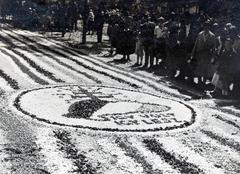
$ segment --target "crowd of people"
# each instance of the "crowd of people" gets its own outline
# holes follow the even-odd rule
[[[132,13],[128,11],[122,10],[117,8],[109,10],[104,8],[100,8],[95,11],[89,7],[89,9],[85,11],[87,19],[87,28],[88,34],[97,34],[97,42],[101,43],[102,39],[104,23],[108,24],[107,32],[111,44],[110,55],[119,54],[123,56],[120,62],[124,63],[130,60],[130,55],[137,54],[137,61],[135,65],[145,69],[156,70],[160,69],[167,73],[170,77],[178,79],[195,86],[202,90],[211,90],[211,96],[222,96],[226,97],[231,96],[240,96],[240,84],[239,80],[240,74],[240,38],[239,25],[231,22],[229,18],[224,19],[220,17],[215,19],[202,11],[196,14],[185,13],[180,15],[172,12],[163,16],[159,14],[144,11]],[[58,13],[62,20],[55,20],[66,27],[66,21],[70,21],[68,25],[72,31],[73,27],[77,28],[78,13],[72,13],[77,5],[76,3],[70,3],[66,11],[68,15],[62,15]],[[69,20],[64,20],[64,16],[69,18]],[[51,10],[55,12],[60,10]]]
[[[49,31],[60,31],[62,32],[62,36],[64,36],[65,33],[69,31],[77,31],[77,21],[79,20],[80,14],[81,9],[79,7],[81,6],[75,1],[71,1],[70,3],[66,4],[60,1],[56,1],[58,2],[52,2],[52,3],[48,5],[47,11],[48,12],[41,16],[39,26],[41,28],[44,30]]]
[[[79,1],[71,1],[68,3],[64,3],[62,1],[58,1],[54,2],[51,2],[47,7],[47,13],[41,16],[39,20],[39,24],[38,28],[40,28],[46,31],[59,31],[63,34],[62,35],[63,38],[66,32],[71,32],[79,30],[78,22],[79,20],[83,21],[82,24],[86,21],[87,29],[87,34],[92,34],[97,33],[98,37],[98,42],[102,42],[102,33],[104,23],[106,18],[104,10],[98,10],[92,11],[94,10],[89,7],[89,4],[85,5]],[[101,9],[105,9],[103,8],[98,8]]]
[[[78,30],[78,20],[83,20],[83,24],[87,26],[87,34],[97,34],[97,42],[101,43],[102,39],[104,24],[108,26],[107,33],[111,44],[110,55],[120,54],[124,56],[119,61],[123,63],[131,60],[131,54],[137,54],[137,60],[135,65],[144,69],[157,70],[161,70],[166,73],[171,77],[181,80],[189,84],[194,85],[203,90],[212,89],[211,96],[240,96],[240,39],[239,24],[230,18],[221,15],[209,16],[206,12],[202,11],[192,14],[186,12],[182,14],[171,12],[163,14],[138,8],[133,5],[129,9],[127,4],[118,4],[114,7],[108,9],[104,1],[100,3],[97,9],[91,9],[87,4],[83,5],[78,1],[72,1],[69,3],[64,3],[56,1],[49,4],[46,11],[41,16],[33,9],[30,16],[37,16],[35,21],[36,25],[31,24],[31,26],[42,27],[48,31],[58,30],[62,32],[62,37],[68,31]],[[30,10],[35,8],[26,8]]]
[[[240,92],[240,35],[239,29],[235,25],[230,22],[212,18],[203,12],[193,15],[187,13],[180,15],[172,12],[168,15],[162,16],[158,16],[147,13],[134,15],[121,13],[117,8],[108,12],[108,29],[107,33],[111,44],[110,54],[119,54],[123,55],[121,62],[125,62],[130,61],[130,55],[135,53],[137,56],[137,61],[135,65],[145,69],[156,70],[162,69],[171,77],[195,86],[204,91],[209,90],[211,91],[210,95],[216,97],[234,97],[239,96]]]

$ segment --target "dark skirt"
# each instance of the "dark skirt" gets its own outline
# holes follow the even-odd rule
[[[202,52],[197,53],[194,58],[196,59],[197,63],[195,71],[195,75],[199,77],[209,78],[211,79],[216,71],[217,69],[217,65],[211,63],[211,61],[213,57],[212,53],[211,53],[208,51],[200,51]]]
[[[153,53],[155,56],[163,58],[164,57],[165,59],[166,55],[166,44],[165,39],[155,39],[153,50]]]
[[[136,40],[133,34],[129,32],[121,32],[120,34],[119,32],[117,43],[117,53],[120,54],[125,55],[129,55],[135,53]]]
[[[175,47],[167,47],[167,60],[166,58],[167,67],[170,69],[180,69],[182,66],[186,61],[187,56],[186,55],[185,48],[184,50],[181,46],[177,45],[173,46]]]

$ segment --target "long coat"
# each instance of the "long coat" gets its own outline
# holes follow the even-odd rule
[[[197,62],[197,66],[195,70],[195,75],[199,77],[212,78],[213,75],[216,70],[215,65],[214,67],[212,63],[211,65],[211,61],[214,55],[213,54],[214,49],[216,44],[215,35],[211,32],[205,33],[207,32],[204,31],[200,32],[196,40],[192,53],[192,55]]]

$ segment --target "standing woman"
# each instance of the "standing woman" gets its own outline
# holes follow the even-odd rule
[[[176,73],[177,65],[177,59],[179,55],[178,56],[179,45],[178,37],[179,35],[179,26],[171,26],[169,29],[169,34],[166,43],[167,56],[167,60],[166,61],[168,74],[172,77],[174,77]]]
[[[220,89],[223,96],[228,96],[230,91],[230,84],[233,83],[234,79],[234,75],[237,71],[238,67],[236,65],[238,59],[238,55],[235,49],[233,48],[234,40],[233,38],[227,37],[225,43],[224,48],[220,57],[219,61],[219,65],[212,81],[215,87],[215,89],[213,95],[217,93],[219,89]]]
[[[158,65],[160,58],[161,60],[161,64],[165,63],[166,55],[166,40],[168,33],[167,27],[164,26],[165,19],[162,17],[161,17],[157,19],[158,23],[155,27],[154,34],[154,55],[156,58],[156,65]]]
[[[130,61],[130,55],[134,53],[135,52],[135,48],[136,42],[135,35],[133,31],[132,27],[130,23],[130,19],[133,19],[129,16],[125,18],[120,25],[120,29],[118,37],[119,37],[118,40],[117,49],[117,53],[123,55],[123,58],[120,60],[124,62],[126,61]]]
[[[120,18],[117,14],[115,10],[113,10],[109,15],[108,22],[108,26],[107,33],[109,37],[110,43],[111,44],[109,52],[111,54],[108,56],[113,56],[114,54],[113,55],[114,50],[117,46],[118,36],[120,28],[119,29],[119,24],[118,24],[120,20]]]
[[[201,86],[199,87],[204,87],[206,84],[206,80],[208,79],[212,79],[213,75],[215,71],[213,68],[212,62],[214,54],[215,48],[216,43],[215,36],[210,30],[210,21],[206,21],[204,25],[204,30],[201,32],[199,34],[196,40],[194,47],[192,51],[191,58],[192,60],[193,58],[196,60],[197,64],[195,71],[195,76],[198,77],[198,84]]]
[[[141,38],[139,33],[138,33],[136,38],[136,42],[135,53],[137,56],[137,62],[134,64],[137,66],[141,66],[143,61],[144,49],[142,42],[142,38]]]

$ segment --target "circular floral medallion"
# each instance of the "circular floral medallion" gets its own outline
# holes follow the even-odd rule
[[[137,132],[158,131],[184,128],[193,124],[196,119],[196,113],[193,108],[184,103],[142,92],[132,90],[103,86],[91,86],[69,85],[65,85],[63,86],[56,86],[34,89],[25,91],[18,95],[14,102],[14,106],[23,113],[39,120],[54,124],[68,126],[91,129],[95,130],[127,132]]]

